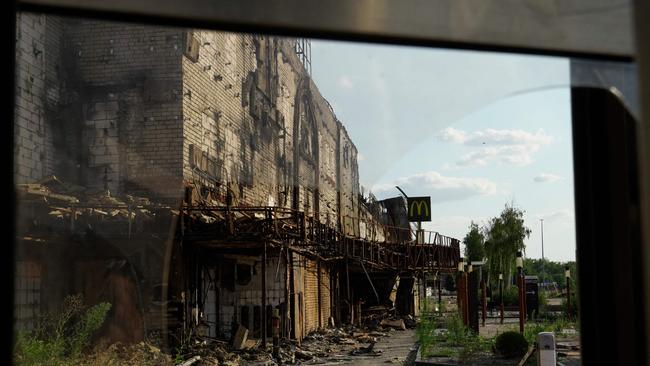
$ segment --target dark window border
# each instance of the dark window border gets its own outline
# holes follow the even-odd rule
[[[644,310],[645,303],[641,269],[641,242],[639,236],[640,221],[630,221],[628,215],[631,209],[638,211],[638,173],[632,164],[620,164],[637,155],[636,146],[630,145],[630,126],[620,109],[600,90],[575,90],[571,93],[574,104],[574,154],[579,273],[583,285],[580,290],[584,344],[582,349],[584,364],[595,365],[630,364],[644,364],[646,344]],[[5,21],[7,45],[6,59],[10,72],[4,72],[6,99],[12,102],[4,111],[6,121],[13,121],[16,10],[166,25],[264,33],[279,35],[294,35],[355,41],[460,49],[588,58],[612,61],[633,61],[628,57],[609,55],[552,51],[521,47],[490,46],[482,44],[462,43],[384,36],[363,36],[333,31],[323,32],[305,29],[197,21],[130,14],[80,10],[24,4],[18,8],[14,2],[10,2]],[[5,220],[7,243],[0,258],[0,272],[7,294],[3,298],[2,327],[9,338],[13,333],[14,245],[15,215],[9,215]],[[4,123],[4,142],[11,196],[9,204],[15,205],[15,193],[13,189],[13,123]],[[621,292],[623,297],[604,301],[600,286],[583,286],[594,277],[594,283],[606,286],[632,286],[633,292]],[[11,364],[12,342],[2,342],[2,359]],[[617,252],[609,258],[603,254],[615,243],[625,249]],[[622,198],[623,202],[604,210],[598,203],[602,201],[616,202]],[[596,126],[615,130],[611,135],[603,134]],[[595,235],[609,225],[608,235]],[[600,109],[582,109],[588,105],[596,106],[600,105]],[[616,315],[612,315],[608,306],[614,306]],[[603,165],[608,169],[594,169]],[[592,305],[593,311],[585,311]],[[610,149],[603,149],[605,143]]]

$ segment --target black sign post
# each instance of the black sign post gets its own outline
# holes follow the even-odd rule
[[[407,197],[407,213],[409,222],[418,222],[418,228],[416,234],[416,243],[420,244],[424,244],[424,233],[421,226],[421,221],[431,221],[431,212],[430,197]]]

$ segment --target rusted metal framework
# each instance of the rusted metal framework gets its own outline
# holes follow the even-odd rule
[[[335,228],[322,223],[312,217],[308,217],[302,212],[280,207],[238,207],[218,206],[208,207],[186,206],[181,209],[181,229],[177,232],[184,240],[208,245],[229,246],[261,246],[265,243],[287,245],[296,250],[305,251],[325,259],[339,259],[348,258],[358,260],[374,268],[401,271],[425,271],[452,272],[456,269],[460,255],[459,240],[434,232],[425,232],[425,242],[417,245],[414,240],[406,240],[396,241],[391,238],[413,238],[411,229],[379,225],[384,240],[372,240],[344,234]]]
[[[157,205],[94,205],[65,202],[45,204],[38,202],[22,202],[23,212],[28,212],[36,219],[29,222],[38,222],[38,227],[24,227],[22,231],[35,234],[39,232],[77,235],[87,233],[90,227],[95,234],[108,238],[132,238],[154,234],[163,235],[170,222],[178,222],[174,234],[178,240],[215,247],[248,248],[262,248],[265,243],[274,246],[287,246],[291,249],[329,260],[348,258],[362,261],[372,268],[402,271],[423,271],[454,272],[460,257],[459,240],[431,231],[424,234],[424,243],[416,244],[413,231],[409,228],[398,227],[373,223],[373,235],[360,236],[341,233],[339,229],[323,223],[316,218],[288,208],[268,206],[253,207],[249,206],[183,206],[179,209]],[[363,220],[354,217],[358,226]]]

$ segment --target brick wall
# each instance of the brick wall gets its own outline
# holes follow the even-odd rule
[[[16,177],[19,182],[32,182],[51,174],[98,191],[144,195],[152,198],[181,199],[184,184],[190,183],[213,192],[212,197],[222,203],[229,188],[236,197],[235,204],[294,207],[334,226],[341,224],[347,234],[359,234],[359,222],[351,219],[360,215],[357,152],[345,129],[298,59],[289,40],[252,35],[158,27],[91,20],[69,19],[20,13],[18,22],[16,114]],[[325,326],[330,315],[329,272],[324,266],[318,273],[317,262],[295,254],[292,261],[296,307],[293,317],[301,326],[295,330],[298,338],[321,325]],[[220,325],[212,331],[227,334],[233,317],[241,321],[240,306],[259,306],[261,277],[258,273],[249,284],[235,286],[234,290],[212,293],[211,319]],[[266,272],[271,306],[284,301],[284,282],[274,277],[277,259],[272,259]],[[206,273],[217,274],[217,268],[209,268]]]
[[[16,153],[16,177],[18,182],[33,182],[53,173],[65,180],[99,190],[124,191],[159,196],[179,196],[181,191],[182,143],[181,79],[180,58],[184,48],[181,30],[90,20],[81,20],[20,13],[17,27]]]
[[[350,235],[359,235],[359,224],[358,220],[359,214],[359,183],[357,157],[357,152],[356,148],[349,137],[345,128],[341,126],[339,132],[340,144],[339,157],[340,161],[341,201],[340,213],[343,223],[343,233]]]
[[[35,181],[50,173],[98,191],[126,192],[164,198],[181,198],[183,181],[197,184],[214,192],[213,198],[223,202],[228,186],[236,198],[236,204],[295,207],[312,215],[319,211],[320,220],[334,226],[339,225],[338,208],[344,216],[358,216],[358,181],[355,148],[344,129],[296,56],[290,40],[254,35],[158,27],[91,20],[67,19],[21,13],[18,29],[18,61],[16,174],[19,181]],[[343,221],[348,234],[357,232],[354,221]]]
[[[257,119],[251,115],[251,105],[249,88],[253,86],[250,81],[257,68],[254,36],[208,31],[190,31],[185,34],[188,43],[194,43],[199,48],[195,58],[184,56],[182,61],[183,69],[183,86],[185,93],[183,100],[184,125],[184,174],[186,179],[216,189],[219,196],[223,197],[228,183],[234,192],[239,204],[266,205],[277,201],[276,167],[277,131],[263,127],[260,115]],[[209,167],[195,165],[192,154],[206,154],[209,160]]]
[[[183,99],[184,157],[183,171],[186,180],[208,187],[223,200],[228,186],[232,189],[238,204],[295,207],[313,216],[319,210],[320,220],[334,226],[338,224],[338,195],[341,190],[341,207],[347,216],[357,216],[358,184],[356,149],[328,103],[322,96],[296,56],[289,40],[258,36],[195,30],[186,32],[186,44],[196,47],[183,57]],[[359,232],[351,220],[347,225],[349,233]]]
[[[177,29],[91,20],[66,20],[65,33],[65,54],[68,82],[75,89],[72,94],[69,109],[77,109],[79,121],[69,121],[82,131],[75,144],[79,147],[80,163],[84,171],[81,175],[82,183],[91,188],[145,194],[156,197],[180,197],[182,190],[181,184],[182,114],[181,106],[182,94],[180,61],[184,48],[182,31]]]
[[[53,144],[56,137],[52,129],[59,121],[57,114],[61,94],[60,45],[62,37],[62,26],[60,18],[28,13],[18,13],[17,18],[15,117],[15,156],[14,174],[18,183],[31,182],[54,172],[57,161]]]

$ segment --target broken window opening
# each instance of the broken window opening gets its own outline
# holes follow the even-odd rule
[[[252,278],[252,269],[250,265],[243,263],[237,263],[236,266],[236,282],[238,285],[245,286],[249,284],[251,282]]]

